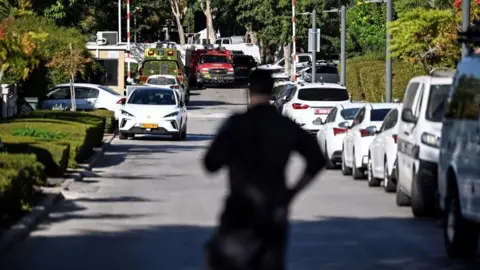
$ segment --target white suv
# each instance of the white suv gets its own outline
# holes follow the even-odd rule
[[[332,108],[339,104],[343,104],[350,103],[348,91],[345,87],[338,84],[320,83],[299,83],[294,91],[289,97],[283,108],[282,114],[291,119],[298,124],[309,133],[316,138],[316,135],[319,129],[319,124],[323,123]]]
[[[396,197],[397,206],[406,206],[411,205],[413,216],[423,216],[432,214],[436,206],[437,188],[437,165],[444,107],[453,78],[433,72],[428,76],[421,76],[411,79],[406,90],[403,103],[403,108],[398,130],[398,162],[397,167],[398,173]]]

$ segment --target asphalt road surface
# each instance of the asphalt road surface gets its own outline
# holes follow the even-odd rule
[[[206,175],[200,162],[205,150],[222,120],[232,112],[245,110],[246,95],[243,89],[214,89],[194,90],[189,111],[188,140],[183,142],[173,141],[167,138],[140,137],[134,140],[114,140],[111,147],[91,175],[82,182],[75,182],[65,194],[65,198],[28,239],[18,245],[1,261],[0,270],[11,270],[201,270],[203,262],[203,243],[210,236],[225,195],[225,171],[216,175]],[[298,199],[292,209],[292,223],[287,265],[289,270],[356,269],[419,269],[434,270],[480,269],[479,265],[473,262],[467,263],[448,259],[444,252],[441,229],[431,220],[417,220],[412,218],[410,208],[396,208],[393,195],[384,193],[381,188],[368,188],[367,183],[342,176],[340,171],[324,171],[314,184]],[[302,160],[294,156],[288,171],[289,178],[293,179],[303,168]]]

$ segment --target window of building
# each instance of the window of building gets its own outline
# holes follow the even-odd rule
[[[101,75],[100,73],[99,83],[103,85],[110,85],[117,86],[118,84],[118,60],[116,59],[100,59],[96,61],[103,67],[104,71]]]

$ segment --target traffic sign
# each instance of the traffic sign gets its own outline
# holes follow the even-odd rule
[[[308,34],[308,51],[310,52],[317,51],[315,52],[320,52],[320,38],[321,34],[320,29],[315,29],[317,30],[316,33],[314,32],[312,28],[310,28]],[[316,40],[316,50],[312,49],[314,48],[314,40]]]

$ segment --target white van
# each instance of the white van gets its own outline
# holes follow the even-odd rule
[[[417,217],[432,214],[437,202],[437,167],[444,106],[452,81],[453,74],[442,74],[435,70],[428,76],[422,76],[411,78],[405,93],[401,118],[398,128],[398,156],[396,202],[398,206],[406,206],[411,205],[413,215]]]

